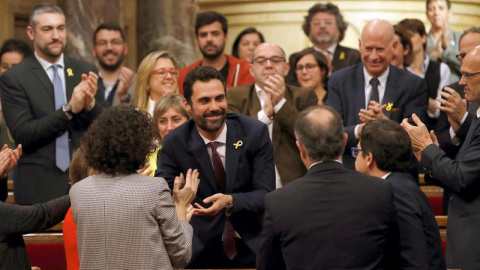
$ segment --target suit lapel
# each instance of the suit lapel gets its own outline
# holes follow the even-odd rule
[[[255,84],[253,84],[249,92],[248,113],[249,116],[255,119],[258,119],[258,113],[262,108],[261,109],[261,104],[255,89]]]
[[[212,188],[217,194],[218,190],[212,165],[211,160],[206,148],[205,143],[199,134],[195,125],[191,130],[190,138],[189,143],[189,147],[192,151],[199,166],[199,172],[203,172],[205,175],[200,175],[199,177],[202,181],[206,182],[211,185]]]
[[[233,192],[235,181],[235,177],[237,173],[237,169],[240,155],[243,151],[243,147],[238,145],[241,143],[243,145],[244,142],[242,137],[238,133],[236,126],[227,120],[227,129],[226,152],[225,161],[227,180],[226,193],[229,194]],[[237,146],[235,149],[235,144]]]
[[[76,67],[74,67],[72,62],[68,57],[64,57],[64,63],[65,67],[64,70],[64,74],[66,82],[65,81],[66,87],[66,98],[67,102],[70,100],[73,92],[73,90],[76,86],[81,80],[81,73],[78,71],[76,71]]]
[[[48,101],[52,104],[48,104],[54,109],[55,109],[54,99],[53,84],[46,72],[34,56],[30,56],[32,57],[28,58],[30,68],[31,68],[32,72],[36,78],[40,81],[43,86],[44,87],[38,87],[38,91],[44,91],[44,92],[48,97]]]
[[[361,110],[359,109],[365,109],[365,80],[363,72],[363,65],[358,65],[356,70],[355,75],[357,77],[356,81],[354,77],[353,81],[355,82],[359,82],[356,86],[356,91],[354,91],[355,98],[354,99],[354,111],[356,115]],[[358,116],[356,116],[356,120],[357,118],[360,123]]]
[[[387,82],[386,84],[384,96],[382,100],[381,104],[392,104],[391,108],[394,108],[396,104],[394,102],[396,99],[396,95],[397,91],[396,86],[396,78],[397,78],[396,74],[397,70],[391,66],[390,65],[389,72],[389,73],[387,77]],[[384,113],[387,118],[390,118],[391,112],[391,110],[384,110]]]

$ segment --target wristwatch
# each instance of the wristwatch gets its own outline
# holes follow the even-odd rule
[[[63,104],[62,110],[63,108],[63,112],[71,116],[72,117],[76,116],[75,115],[75,113],[73,113],[72,109],[70,104],[65,104],[64,106]]]

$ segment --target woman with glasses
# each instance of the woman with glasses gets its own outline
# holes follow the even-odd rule
[[[136,106],[141,109],[148,112],[153,115],[155,104],[162,96],[170,94],[178,93],[177,78],[178,74],[178,70],[176,69],[177,63],[174,57],[168,51],[156,51],[149,54],[143,59],[138,68],[137,81],[135,92],[135,96]]]
[[[324,87],[325,80],[329,71],[326,57],[321,53],[312,48],[308,48],[299,53],[298,57],[294,64],[295,70],[295,75],[300,85],[305,88],[309,88],[314,90],[318,98],[318,104],[323,105],[327,95],[327,91]]]

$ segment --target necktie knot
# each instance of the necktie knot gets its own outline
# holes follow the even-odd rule
[[[209,145],[212,151],[212,153],[217,153],[218,142],[212,141],[214,142],[210,142]]]
[[[378,79],[376,78],[372,78],[369,83],[370,83],[371,86],[377,88],[378,88],[378,86],[380,83]]]

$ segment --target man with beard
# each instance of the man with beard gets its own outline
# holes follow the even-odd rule
[[[197,14],[195,26],[195,32],[199,48],[203,56],[203,58],[189,66],[180,70],[178,78],[179,90],[183,95],[183,83],[186,75],[197,66],[209,66],[219,70],[225,80],[227,89],[237,86],[253,83],[254,80],[249,71],[249,62],[236,58],[230,55],[224,54],[224,50],[228,37],[227,33],[228,31],[227,19],[222,14],[212,11],[208,11]]]
[[[129,104],[133,103],[133,99],[135,88],[136,77],[133,71],[123,65],[126,56],[128,52],[128,46],[125,40],[125,35],[123,30],[118,24],[112,23],[103,23],[97,27],[94,33],[94,39],[93,54],[96,58],[98,63],[99,73],[98,87],[100,93],[104,94],[107,106],[116,106],[122,104]]]
[[[289,70],[289,66],[285,59],[285,53],[281,47],[273,43],[263,43],[254,48],[253,59],[250,70],[255,79],[255,84],[232,88],[228,93],[229,112],[246,114],[267,124],[274,147],[274,156],[276,167],[276,187],[280,188],[292,181],[301,177],[306,173],[306,169],[300,158],[299,152],[295,142],[294,127],[296,118],[301,111],[310,106],[315,106],[319,100],[313,90],[293,86],[285,84],[284,78]]]
[[[27,30],[28,37],[33,42],[35,54],[26,58],[19,64],[5,72],[0,78],[1,101],[6,123],[12,134],[16,143],[22,144],[24,153],[20,158],[18,164],[14,170],[14,189],[16,202],[20,204],[29,204],[42,203],[69,193],[68,168],[71,155],[78,146],[81,136],[95,117],[101,113],[102,109],[103,98],[97,92],[97,81],[98,77],[94,72],[96,67],[83,61],[64,56],[63,52],[67,39],[67,32],[64,13],[60,8],[52,4],[42,4],[34,7]]]
[[[343,40],[348,24],[344,21],[341,13],[337,6],[331,3],[324,4],[320,3],[317,3],[309,9],[308,14],[305,18],[302,28],[306,36],[308,36],[313,45],[313,48],[323,53],[329,61],[330,70],[333,72],[340,69],[360,62],[360,55],[357,50],[341,46],[339,43]],[[287,77],[287,82],[292,84],[299,85],[294,75],[295,69],[293,65],[301,52],[291,54],[289,61],[291,66],[290,71]]]
[[[198,170],[201,180],[195,201],[194,215],[191,220],[194,231],[192,259],[187,268],[201,269],[236,268],[255,268],[255,261],[261,234],[265,195],[275,188],[275,177],[272,146],[266,125],[249,117],[238,114],[227,114],[228,107],[227,103],[225,82],[220,72],[211,67],[200,66],[189,72],[185,78],[184,87],[185,104],[192,115],[191,119],[165,136],[158,165],[158,176],[164,177],[172,189],[175,177],[191,168]]]

